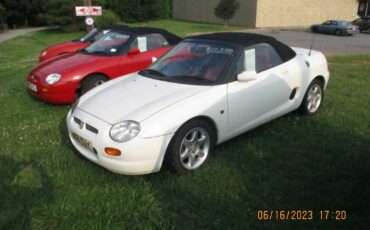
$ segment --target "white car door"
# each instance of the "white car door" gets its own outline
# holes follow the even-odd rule
[[[239,61],[239,67],[241,64],[243,70],[253,71],[254,70],[259,74],[256,80],[244,82],[236,80],[228,84],[228,103],[229,129],[230,135],[236,135],[259,125],[278,116],[284,109],[288,110],[284,104],[288,103],[291,98],[294,88],[297,88],[300,81],[297,76],[298,67],[291,68],[290,64],[295,63],[294,59],[284,63],[278,54],[272,46],[266,43],[262,43],[245,49],[243,61]]]

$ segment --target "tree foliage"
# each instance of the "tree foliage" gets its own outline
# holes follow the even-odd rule
[[[108,8],[110,9],[120,16],[121,19],[126,22],[139,22],[157,19],[170,17],[172,13],[172,0],[110,0],[106,2]]]
[[[37,0],[0,0],[0,4],[6,9],[6,20],[3,21],[6,21],[11,27],[24,26],[32,25],[36,25],[39,23],[38,19],[38,15],[41,10],[41,8],[42,2]]]
[[[110,10],[104,10],[104,13],[101,15],[103,16],[95,17],[95,25],[99,27],[104,27],[112,25],[116,25],[120,23],[121,21],[120,17],[117,14]]]
[[[0,27],[1,25],[6,23],[6,10],[0,2]]]
[[[215,16],[224,20],[225,27],[227,28],[229,25],[230,19],[232,19],[239,8],[239,2],[236,0],[221,0],[217,6],[215,7],[214,12]]]
[[[75,24],[83,23],[84,17],[75,17],[75,6],[80,6],[84,5],[84,0],[4,0],[0,0],[0,20],[6,23],[11,27],[44,25],[50,25],[69,26]],[[139,22],[170,17],[172,13],[172,0],[92,0],[92,5],[103,6],[103,15],[105,11],[108,13],[107,17],[116,21],[116,16],[112,15],[111,11],[118,15],[119,21],[122,20],[126,22]],[[103,21],[97,17],[95,19],[99,21]],[[1,8],[2,5],[4,9]]]

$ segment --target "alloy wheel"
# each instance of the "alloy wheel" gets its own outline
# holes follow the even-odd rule
[[[180,161],[183,167],[189,170],[193,170],[201,166],[207,158],[209,153],[211,144],[209,135],[206,130],[200,127],[197,127],[190,130],[184,137],[181,144],[180,149]]]

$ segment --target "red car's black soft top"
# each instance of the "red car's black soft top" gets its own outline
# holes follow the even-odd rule
[[[260,43],[267,43],[273,46],[280,55],[283,60],[287,61],[295,57],[296,55],[295,51],[288,46],[280,42],[274,38],[269,36],[256,34],[231,32],[224,33],[216,33],[200,35],[188,37],[185,39],[201,39],[219,41],[232,43],[240,45],[245,46],[245,47]]]

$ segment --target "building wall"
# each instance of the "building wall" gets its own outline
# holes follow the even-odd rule
[[[322,22],[329,19],[335,19],[352,20],[357,18],[358,0],[257,0],[257,8],[256,27],[283,27],[306,26],[313,24]]]
[[[223,23],[223,21],[214,15],[214,8],[216,7],[220,0],[173,0],[173,19],[192,21],[204,22],[213,23]],[[239,10],[236,13],[234,18],[229,22],[234,25],[239,25],[247,27],[255,27],[256,21],[256,12],[257,0],[239,0],[240,6]]]

